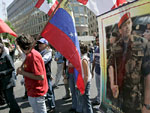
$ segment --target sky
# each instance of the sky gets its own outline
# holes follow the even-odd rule
[[[6,19],[3,15],[3,13],[2,8],[3,10],[2,5],[2,1],[6,3],[6,8],[14,1],[12,0],[0,0],[0,19],[5,20]],[[7,9],[6,12],[7,14]]]

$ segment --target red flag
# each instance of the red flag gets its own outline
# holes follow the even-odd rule
[[[17,37],[17,34],[4,22],[1,18],[0,21],[0,33],[8,33],[13,36],[16,37]]]
[[[112,9],[116,8],[124,3],[128,2],[125,0],[76,0],[86,6],[92,11],[94,12],[96,16],[100,15],[111,10]]]

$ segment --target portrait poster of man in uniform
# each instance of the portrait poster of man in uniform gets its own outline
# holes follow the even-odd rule
[[[143,35],[147,27],[147,24],[150,23],[150,1],[148,0],[141,0],[143,1],[139,1],[128,4],[119,8],[118,9],[108,13],[99,17],[99,25],[102,29],[102,33],[100,33],[100,37],[103,37],[100,39],[101,45],[101,50],[106,50],[101,53],[102,60],[101,58],[102,76],[102,98],[103,104],[105,104],[110,105],[110,109],[115,113],[149,113],[150,111],[150,102],[145,104],[144,97],[145,82],[145,76],[148,75],[150,71],[144,75],[143,71],[147,69],[149,65],[145,63],[150,62],[150,55],[146,52],[150,51],[150,47],[149,46],[148,41]],[[115,32],[118,34],[118,39],[112,44],[110,48],[106,48],[106,36],[108,33],[111,34]],[[107,50],[110,49],[110,50],[109,56],[107,56]],[[146,112],[142,110],[143,106],[147,110]],[[145,55],[149,55],[149,56],[146,56],[146,60],[147,62],[144,61],[145,57]]]

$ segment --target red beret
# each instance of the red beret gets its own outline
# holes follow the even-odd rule
[[[130,12],[128,12],[124,14],[121,18],[118,24],[118,28],[120,28],[123,23],[130,18]]]

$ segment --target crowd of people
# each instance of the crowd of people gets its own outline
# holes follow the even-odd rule
[[[96,42],[95,49],[97,53],[93,58],[94,49],[93,45],[89,47],[82,42],[80,43],[81,57],[81,62],[83,74],[83,78],[85,87],[85,92],[82,96],[76,85],[74,74],[74,68],[72,64],[66,59],[56,50],[54,58],[57,64],[57,71],[54,79],[52,76],[51,70],[52,54],[52,50],[47,40],[43,38],[37,41],[37,45],[34,49],[33,46],[34,38],[29,35],[23,35],[18,36],[15,42],[16,46],[11,49],[13,50],[7,50],[6,46],[1,41],[0,46],[0,68],[0,83],[0,105],[3,105],[7,103],[8,107],[10,108],[9,113],[21,113],[21,110],[18,105],[14,95],[13,89],[15,86],[16,76],[22,75],[24,79],[20,82],[25,85],[25,95],[22,99],[28,98],[29,103],[32,108],[34,113],[51,113],[55,112],[56,107],[55,102],[55,98],[54,89],[57,88],[61,77],[63,77],[66,95],[62,99],[66,100],[67,99],[72,98],[72,105],[68,112],[69,113],[93,113],[92,105],[100,105],[100,80],[97,79],[100,79],[99,48],[99,39],[100,38],[96,37]],[[91,104],[90,97],[90,92],[91,80],[94,75],[94,67],[97,74],[96,77],[97,82],[96,81],[97,91],[98,95]],[[22,59],[23,64],[15,70],[14,63],[14,58],[8,52],[14,51],[17,49]],[[45,102],[47,98],[48,107]],[[90,57],[88,57],[88,52],[89,50]],[[54,84],[52,84],[52,80],[54,80]],[[47,111],[47,107],[50,109]],[[13,54],[14,55],[15,51]]]
[[[57,72],[55,76],[54,84],[52,84],[53,77],[51,72],[52,50],[47,40],[42,37],[37,41],[37,45],[34,49],[33,46],[34,39],[29,35],[20,35],[16,40],[16,45],[14,49],[10,44],[8,49],[1,39],[0,46],[0,105],[7,103],[10,109],[9,113],[21,113],[21,110],[16,102],[13,90],[15,86],[15,81],[18,74],[23,76],[24,80],[25,89],[25,95],[28,99],[29,103],[32,108],[34,113],[47,113],[47,109],[45,99],[47,99],[49,109],[48,112],[50,113],[55,112],[56,107],[55,102],[55,98],[54,89],[58,88],[58,85],[61,77],[63,77],[64,84],[65,88],[65,95],[62,99],[66,100],[67,99],[72,98],[72,105],[68,112],[69,113],[93,113],[93,109],[92,106],[97,105],[101,105],[101,78],[100,55],[99,38],[96,34],[95,39],[95,44],[86,45],[82,42],[80,42],[81,58],[81,64],[83,77],[85,88],[85,92],[82,96],[76,85],[74,73],[74,66],[68,60],[63,57],[60,52],[56,51],[54,59],[57,64]],[[149,43],[150,39],[150,23],[147,24],[145,31],[142,35],[139,35],[134,32],[134,36],[132,33],[132,20],[129,12],[126,12],[121,18],[117,25],[118,32],[113,32],[108,36],[106,37],[110,39],[107,42],[107,70],[108,74],[107,83],[107,94],[113,105],[117,106],[125,113],[150,113],[150,72],[150,47]],[[14,55],[15,48],[18,50],[24,60],[22,65],[15,71],[14,62]],[[97,95],[94,100],[95,101],[90,102],[90,94],[91,80],[95,75],[95,82],[97,91]]]

